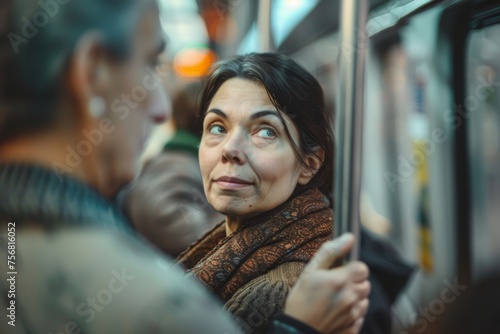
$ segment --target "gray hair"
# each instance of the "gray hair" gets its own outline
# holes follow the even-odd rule
[[[102,44],[109,54],[119,60],[124,59],[129,55],[133,31],[140,16],[138,7],[153,1],[135,0],[2,0],[0,4],[0,78],[0,142],[23,133],[35,131],[50,125],[56,117],[54,103],[64,89],[61,83],[62,76],[78,42],[84,34],[94,31],[102,37]]]

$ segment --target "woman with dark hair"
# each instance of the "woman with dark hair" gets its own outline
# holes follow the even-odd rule
[[[135,238],[128,221],[112,201],[121,188],[134,178],[148,127],[152,122],[163,120],[166,108],[160,77],[153,69],[164,44],[156,0],[2,0],[0,4],[0,272],[10,275],[0,281],[0,307],[8,314],[0,324],[0,333],[238,333],[237,327],[207,292],[147,245]],[[326,331],[344,322],[337,314],[344,309],[343,297],[331,298],[335,292],[328,283],[339,275],[338,271],[328,269],[329,264],[346,253],[353,243],[352,239],[344,243],[333,242],[325,246],[299,289],[290,295],[288,314],[294,317],[277,320],[273,329],[277,333],[303,333],[304,323],[317,324]],[[314,296],[311,307],[300,307],[307,300],[308,305],[319,286],[323,294]]]
[[[333,139],[329,120],[323,106],[323,94],[318,82],[305,70],[289,58],[282,55],[269,53],[257,54],[253,53],[219,63],[208,77],[201,101],[202,137],[199,154],[205,193],[210,204],[219,212],[226,215],[226,219],[180,255],[178,259],[190,272],[221,298],[230,312],[258,333],[264,330],[270,319],[282,310],[289,290],[295,283],[305,265],[322,244],[332,238],[332,211],[329,198],[332,189]],[[362,276],[351,275],[353,283],[362,300],[356,307],[362,309],[366,307],[369,284]]]

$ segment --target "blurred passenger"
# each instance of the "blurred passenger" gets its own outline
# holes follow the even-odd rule
[[[401,257],[399,251],[390,243],[388,238],[391,228],[391,223],[387,218],[379,214],[375,209],[367,193],[362,192],[360,200],[360,220],[361,224],[360,233],[360,260],[364,262],[368,267],[370,271],[370,277],[371,289],[369,309],[365,317],[364,325],[360,332],[362,334],[380,334],[392,332],[392,307],[398,296],[405,287],[415,269]]]
[[[149,241],[166,253],[175,257],[179,254],[216,224],[224,220],[224,216],[215,211],[208,203],[204,194],[203,185],[198,158],[198,150],[200,139],[197,129],[197,100],[201,91],[201,83],[192,83],[185,86],[173,99],[173,123],[175,131],[172,137],[165,145],[161,154],[149,160],[145,165],[138,179],[127,193],[124,207],[127,215],[138,232],[145,236]]]
[[[208,77],[201,101],[200,120],[203,129],[199,155],[204,187],[209,203],[219,212],[226,215],[226,219],[180,255],[178,260],[220,298],[231,313],[241,319],[247,319],[257,312],[261,320],[252,328],[259,334],[268,326],[270,319],[282,311],[289,291],[296,282],[305,265],[322,244],[332,237],[332,211],[328,197],[332,193],[333,137],[324,107],[322,90],[314,77],[288,57],[270,53],[257,54],[253,53],[219,63]],[[353,314],[364,313],[368,304],[368,270],[364,264],[355,261],[344,268],[347,286],[339,287],[343,293],[353,293],[361,300],[353,309]],[[347,324],[354,331],[359,330],[361,323],[353,320]]]
[[[365,318],[364,325],[360,332],[362,334],[379,334],[392,333],[392,307],[401,291],[403,290],[415,269],[403,260],[396,248],[392,246],[388,239],[382,237],[368,230],[365,226],[361,226],[360,231],[360,260],[364,262],[368,267],[370,271],[370,276],[369,280],[371,285],[370,302],[368,310]]]
[[[234,323],[200,285],[187,278],[167,260],[136,239],[125,217],[110,200],[120,189],[135,177],[137,163],[150,121],[162,121],[165,107],[158,76],[150,70],[163,46],[157,3],[152,0],[97,0],[75,1],[4,0],[0,2],[0,183],[0,271],[8,276],[0,281],[1,307],[8,314],[0,324],[0,333],[238,333]],[[352,267],[327,270],[338,257],[344,255],[353,244],[352,236],[326,243],[290,295],[285,312],[289,315],[276,320],[271,331],[278,333],[313,333],[308,323],[323,332],[330,332],[349,321],[342,317],[361,301],[353,287],[346,287],[340,294],[330,281],[351,282],[341,275],[354,274]]]
[[[495,334],[500,333],[500,320],[498,310],[496,307],[500,296],[500,274],[497,267],[496,271],[489,273],[470,286],[457,283],[455,278],[453,288],[444,290],[432,300],[428,307],[420,308],[418,317],[415,321],[413,328],[405,333],[418,334]]]
[[[500,333],[500,322],[499,313],[496,305],[500,297],[500,276],[498,272],[491,273],[481,279],[470,288],[463,286],[463,295],[457,296],[457,300],[443,313],[443,318],[436,322],[436,327],[433,333],[448,334],[474,334],[478,333],[485,334],[493,334]]]
[[[380,236],[388,236],[392,228],[391,223],[388,218],[382,215],[377,212],[370,197],[366,192],[362,192],[360,199],[360,222],[371,232],[376,234]]]

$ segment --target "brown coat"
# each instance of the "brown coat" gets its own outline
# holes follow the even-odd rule
[[[168,151],[163,153],[147,162],[140,176],[131,189],[127,193],[124,205],[124,210],[136,229],[152,243],[166,253],[175,257],[217,223],[221,222],[224,218],[209,205],[204,194],[202,179],[197,157],[190,152],[178,151]]]

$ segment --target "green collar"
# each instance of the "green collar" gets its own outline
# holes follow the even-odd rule
[[[200,138],[194,134],[190,132],[182,130],[177,130],[169,141],[163,146],[163,151],[178,151],[189,152],[197,156],[198,156],[198,151],[200,140]]]

